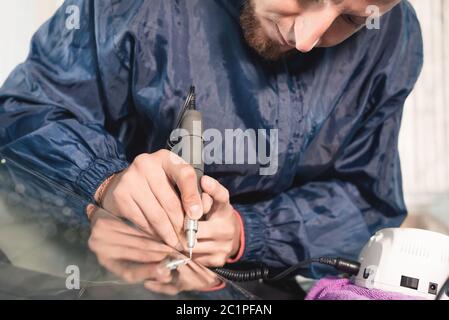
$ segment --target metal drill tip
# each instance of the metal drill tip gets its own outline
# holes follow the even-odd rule
[[[190,261],[190,259],[167,259],[166,262],[165,267],[170,270],[177,270],[178,268],[179,267],[188,264]]]
[[[192,248],[189,248],[189,258],[191,261],[192,257]]]

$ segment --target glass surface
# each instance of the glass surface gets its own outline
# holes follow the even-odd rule
[[[0,299],[253,299],[257,298],[237,285],[223,279],[207,268],[187,259],[183,254],[155,240],[128,222],[94,206],[90,201],[34,171],[23,162],[0,155]],[[125,235],[132,235],[145,246],[145,263],[137,263],[124,260],[114,260],[114,252],[124,252],[119,239]],[[105,250],[101,248],[108,248],[111,257],[100,265],[96,251]],[[111,232],[108,236],[109,242],[105,242],[101,236],[95,238],[91,235],[104,233],[105,229]],[[94,210],[92,221],[87,220],[86,209],[90,205]],[[164,271],[169,267],[179,262],[179,266],[170,271]]]

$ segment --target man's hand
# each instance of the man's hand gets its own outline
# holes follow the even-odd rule
[[[225,285],[223,281],[214,273],[208,269],[201,266],[193,262],[191,262],[186,265],[182,266],[177,269],[172,281],[170,283],[166,283],[155,280],[149,280],[144,282],[144,286],[150,291],[172,296],[176,295],[182,292],[195,291],[207,291],[212,289],[217,290],[222,289]]]
[[[238,217],[230,203],[228,190],[216,180],[208,176],[203,176],[201,180],[202,191],[206,194],[203,198],[203,205],[207,213],[207,221],[199,221],[197,237],[198,242],[194,250],[193,260],[205,266],[212,267],[221,267],[230,259],[236,256],[239,251],[240,245],[240,239],[242,231],[240,222]]]
[[[95,209],[94,213],[92,217],[92,228],[91,235],[89,239],[89,247],[96,255],[99,263],[107,269],[122,279],[129,283],[138,283],[144,281],[152,280],[162,284],[169,283],[172,281],[172,276],[169,270],[160,264],[168,256],[177,252],[168,246],[150,239],[146,234],[127,225],[122,221],[101,209]]]
[[[180,267],[176,270],[170,271],[166,266],[167,260],[175,257],[184,258],[178,252],[164,244],[150,238],[145,233],[126,224],[118,218],[101,209],[91,207],[92,213],[92,231],[88,243],[91,250],[95,253],[100,264],[113,273],[128,283],[134,284],[139,283],[144,283],[146,288],[156,292],[173,295],[183,291],[204,290],[218,287],[222,282],[213,272],[192,262]]]
[[[160,238],[168,245],[181,251],[184,247],[184,234],[183,230],[184,218],[184,213],[194,219],[199,219],[203,214],[202,200],[197,187],[197,180],[195,170],[181,158],[167,150],[161,150],[155,153],[139,155],[127,169],[113,177],[105,190],[100,204],[106,210],[118,216],[126,218],[156,238]],[[180,197],[176,191],[175,186],[179,189]]]

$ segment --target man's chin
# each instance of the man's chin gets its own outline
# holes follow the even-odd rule
[[[256,42],[258,41],[251,41],[252,39],[247,39],[247,43],[258,55],[267,60],[272,61],[277,61],[289,55],[294,51],[292,47],[288,46],[289,47],[279,45],[279,44],[266,38],[262,41]]]
[[[256,49],[257,54],[266,60],[275,62],[281,60],[285,55],[284,53],[278,52],[275,53],[271,52],[265,52],[257,51]]]
[[[285,48],[283,49],[279,49],[273,50],[273,49],[265,51],[256,50],[259,55],[263,58],[270,61],[278,61],[282,59],[283,58],[290,56],[294,51],[293,49],[289,48]]]
[[[281,59],[285,54],[280,45],[276,42],[272,40],[265,34],[260,22],[255,14],[253,1],[246,1],[241,13],[240,20],[242,30],[247,43],[247,44],[261,56],[267,60],[275,61]]]

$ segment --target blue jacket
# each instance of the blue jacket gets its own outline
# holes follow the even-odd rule
[[[378,229],[400,225],[406,214],[403,196],[398,146],[398,138],[404,102],[414,86],[422,66],[422,40],[419,24],[411,6],[405,1],[382,18],[380,30],[363,30],[336,47],[315,50],[308,54],[296,53],[278,62],[266,62],[248,47],[242,37],[238,21],[241,0],[168,0],[98,1],[69,0],[34,34],[28,59],[15,69],[0,91],[0,152],[16,160],[88,199],[106,177],[127,167],[137,154],[163,149],[190,85],[196,85],[198,106],[204,115],[206,128],[227,129],[279,129],[279,171],[273,176],[260,176],[258,165],[206,165],[206,174],[217,178],[231,193],[233,206],[243,215],[246,240],[243,261],[260,261],[276,267],[291,265],[306,258],[327,255],[356,256],[371,235]],[[80,7],[80,29],[66,28],[69,4]]]

